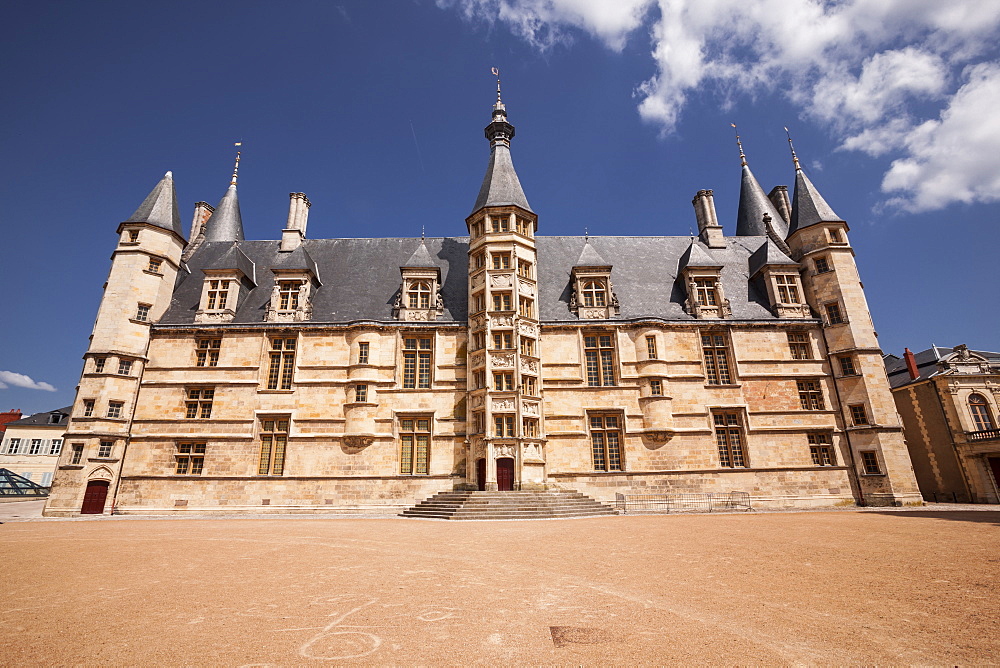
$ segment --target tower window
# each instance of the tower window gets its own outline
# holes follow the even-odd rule
[[[866,408],[863,404],[849,405],[849,408],[853,425],[860,426],[869,425],[870,423]]]
[[[505,349],[513,349],[513,332],[499,332],[493,334],[493,348],[498,350]]]
[[[829,435],[824,433],[815,433],[807,435],[812,463],[817,466],[832,466],[836,464],[833,453]]]
[[[522,355],[531,356],[535,356],[535,340],[527,337],[520,337],[520,351]]]
[[[532,265],[530,262],[519,260],[518,263],[518,273],[521,277],[528,278],[532,278]]]
[[[817,274],[826,273],[832,270],[826,257],[819,257],[814,260],[815,272]]]
[[[513,373],[494,373],[494,389],[498,391],[503,391],[508,392],[513,391]]]
[[[658,359],[657,351],[656,338],[653,334],[645,337],[647,354],[647,359]]]
[[[614,357],[614,340],[610,334],[597,334],[584,336],[584,342],[587,382],[589,386],[616,386],[615,362]]]
[[[130,375],[133,362],[130,360],[119,360],[118,375]]]
[[[662,381],[658,379],[650,380],[650,392],[651,396],[662,396],[663,392],[662,387]]]
[[[509,231],[509,216],[503,216],[501,217],[491,217],[492,231],[495,232],[504,232]]]
[[[522,428],[523,436],[529,438],[535,438],[538,434],[538,419],[526,418],[522,420]]]
[[[100,443],[97,454],[98,458],[109,458],[112,456],[114,441],[105,441],[101,440]]]
[[[859,375],[852,356],[839,356],[838,361],[842,376],[854,376]]]
[[[411,284],[408,291],[408,308],[430,308],[430,302],[431,288],[429,283],[424,281],[418,281]]]
[[[516,436],[515,429],[515,415],[494,415],[494,436],[501,438],[512,438]]]
[[[877,454],[875,451],[862,451],[860,454],[862,458],[862,463],[865,476],[866,475],[879,475],[882,473],[879,464]]]
[[[128,239],[129,243],[137,243],[139,238],[139,230],[128,230],[128,235],[129,235]]]
[[[149,312],[152,305],[139,303],[136,311],[135,320],[142,322],[148,321],[149,317]]]
[[[359,342],[358,353],[358,364],[369,364],[369,354],[370,346],[369,342]]]
[[[493,305],[493,311],[508,311],[512,310],[512,297],[511,293],[496,293],[492,295]]]
[[[368,384],[360,384],[355,386],[355,402],[368,402]]]
[[[620,415],[589,415],[593,468],[598,471],[622,471]]]
[[[534,318],[534,309],[533,300],[523,297],[519,300],[519,314],[523,317],[530,318]]]
[[[845,322],[838,302],[832,302],[825,305],[825,308],[827,316],[827,321],[829,325],[841,324]]]
[[[511,258],[509,253],[495,253],[492,255],[493,269],[497,270],[502,269],[509,269],[511,265]]]
[[[95,400],[91,399],[83,399],[83,405],[84,409],[83,414],[84,417],[92,417],[94,413],[95,404]]]
[[[95,358],[95,365],[94,369],[95,373],[103,373],[105,366],[106,362],[106,358]]]
[[[529,376],[522,376],[522,392],[530,396],[537,396],[537,385],[536,378]]]
[[[76,443],[71,446],[71,456],[70,465],[77,465],[81,463],[83,454],[83,450],[84,448],[83,444]]]
[[[836,229],[828,229],[829,238],[831,243],[838,244],[843,243],[843,238],[840,230]]]
[[[155,258],[149,258],[147,272],[159,274],[161,269],[162,260]]]
[[[112,401],[110,403],[109,401],[106,417],[115,419],[116,418],[121,418],[124,405],[124,402]]]

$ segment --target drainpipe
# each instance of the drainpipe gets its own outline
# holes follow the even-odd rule
[[[149,334],[143,356],[142,372],[136,377],[136,386],[129,418],[127,425],[127,433],[124,443],[117,477],[111,503],[111,515],[116,515],[116,509],[117,495],[119,491],[121,479],[134,422],[134,415],[138,400],[138,396],[141,386],[141,380],[149,360],[148,354],[151,338],[151,333]]]
[[[843,413],[843,405],[837,380],[834,376],[834,389],[840,411],[841,418],[844,424],[844,428],[843,432],[848,446],[848,453],[850,461],[850,470],[849,479],[853,484],[857,491],[858,505],[862,507],[867,506],[856,465],[856,461],[850,436],[845,417]],[[827,351],[827,359],[832,375],[835,367],[832,358],[825,328],[821,327],[824,345]]]

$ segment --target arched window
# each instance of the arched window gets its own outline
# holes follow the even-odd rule
[[[430,308],[430,286],[427,282],[419,281],[411,284],[408,294],[408,302],[409,308]]]
[[[596,281],[591,281],[584,284],[583,295],[583,304],[587,307],[604,307],[606,304],[606,293],[603,283]]]
[[[969,406],[976,427],[976,431],[994,430],[994,423],[986,400],[982,395],[976,394],[972,394],[969,398]]]

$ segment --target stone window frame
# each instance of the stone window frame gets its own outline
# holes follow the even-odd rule
[[[877,476],[884,475],[884,473],[876,450],[864,450],[859,452],[861,460],[862,475],[869,476]]]
[[[834,271],[829,261],[829,257],[824,255],[813,258],[814,271],[814,275],[818,275],[828,273]]]
[[[106,357],[94,357],[94,373],[104,373],[105,366],[108,358]]]
[[[362,365],[366,365],[370,363],[370,341],[359,341],[358,345],[357,364]]]
[[[582,282],[581,298],[581,306],[587,308],[604,308],[608,305],[607,287],[607,283],[603,280],[599,278],[589,278]]]
[[[812,463],[816,466],[836,466],[837,464],[831,436],[829,432],[813,432],[806,435],[809,446]]]
[[[399,462],[399,475],[416,476],[429,475],[433,445],[433,416],[429,414],[397,415],[397,430]]]
[[[104,459],[108,459],[112,457],[114,450],[114,441],[102,440],[99,443],[97,454],[97,458]]]
[[[135,315],[133,319],[138,322],[150,322],[149,314],[153,304],[151,304],[140,302],[137,305]]]
[[[163,262],[162,258],[153,257],[149,257],[147,267],[144,271],[148,273],[158,275],[162,275],[162,270],[161,272]]]
[[[498,392],[513,392],[515,387],[515,377],[514,373],[505,371],[493,371],[493,389]]]
[[[520,385],[522,394],[534,397],[539,396],[538,389],[539,385],[536,376],[522,375],[521,378],[521,385]]]
[[[494,422],[493,437],[501,439],[517,438],[517,430],[516,415],[513,413],[493,413]]]
[[[852,404],[848,406],[849,413],[851,417],[852,426],[861,427],[872,426],[871,418],[864,403],[860,404]]]
[[[651,334],[645,336],[647,359],[652,360],[659,359],[658,354],[656,336]]]
[[[79,465],[82,461],[84,449],[84,443],[73,443],[71,446],[71,450],[70,465]]]
[[[124,412],[125,401],[109,401],[106,413],[106,418],[113,419],[120,419],[124,417]]]
[[[279,336],[268,336],[269,349],[267,358],[268,362],[267,373],[264,379],[265,389],[269,391],[286,391],[291,390],[294,383],[294,376],[295,364],[299,346],[296,336]]]
[[[291,416],[286,414],[276,414],[274,415],[258,416],[257,425],[258,432],[259,450],[256,476],[284,476],[287,460],[287,453],[291,421]]]
[[[699,332],[699,338],[702,350],[703,366],[707,386],[716,387],[725,387],[737,385],[735,371],[734,356],[732,352],[731,339],[727,330],[707,329]],[[712,338],[706,343],[708,337]],[[721,336],[722,342],[718,341]]]
[[[821,382],[816,379],[796,380],[797,389],[801,410],[812,411],[825,410],[825,402]]]
[[[855,356],[850,354],[844,355],[837,355],[837,360],[839,368],[840,374],[843,377],[855,377],[861,375]]]
[[[796,273],[781,273],[775,272],[770,275],[772,280],[777,304],[786,305],[800,305],[803,303],[802,298],[802,288],[799,275]]]
[[[124,375],[126,376],[131,375],[131,372],[133,364],[133,360],[123,359],[119,358],[118,375]]]
[[[83,413],[82,417],[94,417],[94,413],[96,405],[96,399],[83,399]]]
[[[434,382],[434,358],[435,338],[432,333],[414,333],[402,333],[400,344],[401,350],[402,372],[401,385],[403,389],[430,389]],[[427,342],[426,347],[423,342]]]
[[[369,392],[369,385],[366,383],[362,383],[354,385],[354,403],[366,403],[370,400],[368,398]]]
[[[663,396],[663,383],[662,379],[655,378],[657,379],[649,379],[650,396]]]
[[[197,367],[214,367],[218,366],[222,339],[221,337],[202,337],[195,340],[195,362]]]
[[[996,429],[996,422],[991,412],[989,402],[984,395],[978,392],[971,392],[967,398],[967,403],[974,428],[974,431],[987,431]],[[973,401],[976,397],[981,401]]]
[[[749,456],[746,436],[747,432],[745,415],[744,410],[733,408],[713,408],[710,412],[712,426],[716,439],[720,468],[750,468]]]
[[[184,419],[188,420],[193,419],[210,419],[214,408],[215,390],[214,386],[185,387],[185,415]]]
[[[174,475],[200,475],[203,473],[207,444],[204,442],[181,442],[176,444]]]
[[[828,302],[824,303],[824,315],[827,326],[833,326],[847,324],[848,321],[838,300]]]
[[[591,464],[592,470],[600,472],[618,472],[626,470],[625,451],[625,425],[624,414],[620,411],[608,410],[595,410],[586,412],[586,420],[588,436],[591,452]]]
[[[788,339],[789,351],[793,360],[809,360],[814,359],[812,345],[807,332],[793,332],[791,331],[786,333]],[[799,357],[799,353],[805,354]]]
[[[584,380],[588,387],[613,387],[618,385],[619,373],[616,336],[614,330],[605,331],[581,332],[581,340]]]
[[[433,287],[428,279],[414,279],[408,282],[406,293],[406,300],[407,308],[412,309],[431,309],[431,296],[433,292]]]

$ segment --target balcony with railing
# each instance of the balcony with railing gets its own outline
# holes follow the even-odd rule
[[[990,430],[985,430],[966,432],[966,437],[968,441],[973,442],[983,441],[1000,440],[1000,429],[988,429]]]

